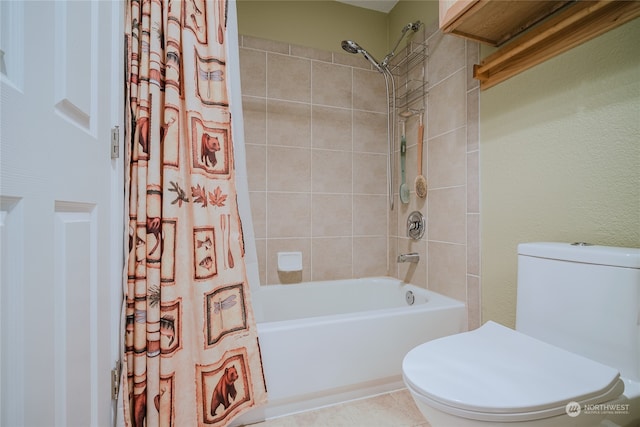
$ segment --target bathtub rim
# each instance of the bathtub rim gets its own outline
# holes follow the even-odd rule
[[[334,323],[349,319],[362,319],[373,315],[385,317],[396,315],[407,310],[423,311],[421,310],[436,311],[459,307],[467,308],[464,302],[438,292],[418,286],[390,276],[374,276],[361,278],[306,282],[290,285],[284,284],[264,285],[264,292],[283,292],[294,287],[314,288],[322,286],[343,286],[339,283],[350,282],[362,282],[371,280],[375,282],[389,282],[427,297],[428,301],[411,305],[407,304],[399,307],[382,308],[344,313],[316,315],[282,320],[264,320],[264,314],[262,320],[258,319],[256,323],[258,330],[266,328],[270,330],[275,330],[286,327],[288,323],[295,322],[297,326]],[[258,293],[255,297],[260,306],[260,310],[264,313],[263,303]]]
[[[401,371],[393,376],[386,375],[367,381],[337,387],[296,396],[278,396],[268,395],[268,400],[266,404],[251,409],[233,422],[231,426],[239,426],[273,419],[293,414],[387,393],[406,388]],[[347,322],[359,323],[370,318],[381,320],[401,316],[405,314],[420,316],[427,312],[444,312],[451,311],[459,313],[459,317],[456,321],[460,329],[457,333],[466,330],[466,306],[463,302],[431,290],[419,287],[396,278],[383,276],[372,278],[345,279],[358,281],[374,279],[389,281],[427,294],[439,296],[437,304],[422,303],[414,306],[405,305],[398,307],[369,310],[358,312],[307,317],[307,318],[256,322],[259,341],[264,333],[286,333],[290,330],[294,333],[300,333],[295,329],[316,328],[322,329],[325,325],[337,325]],[[303,284],[316,285],[330,282],[343,283],[344,279],[335,281],[306,282]],[[267,285],[273,289],[286,289],[298,285]]]

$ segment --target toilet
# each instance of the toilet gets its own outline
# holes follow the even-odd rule
[[[493,426],[503,424],[510,427],[567,426],[640,427],[640,249],[607,247],[576,243],[523,243],[518,246],[518,288],[515,330],[490,321],[475,330],[430,341],[411,350],[404,358],[402,368],[404,382],[421,412],[433,427]]]

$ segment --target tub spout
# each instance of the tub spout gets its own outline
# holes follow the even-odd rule
[[[415,253],[411,253],[403,254],[398,255],[397,262],[401,263],[402,262],[408,262],[415,263],[419,262],[419,254],[414,252]]]

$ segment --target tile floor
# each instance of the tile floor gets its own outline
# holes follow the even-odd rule
[[[351,401],[314,410],[295,414],[249,425],[251,427],[430,427],[430,425],[424,418],[414,403],[410,393],[405,389],[395,391],[363,399]]]

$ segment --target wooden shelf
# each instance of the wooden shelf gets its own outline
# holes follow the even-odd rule
[[[499,46],[551,15],[571,2],[571,0],[517,0],[513,1],[497,0],[440,0],[440,28],[443,32],[453,34],[478,41],[482,43],[494,46]]]
[[[474,78],[480,80],[482,90],[487,89],[507,79],[623,24],[640,16],[640,1],[603,0],[597,1],[588,1],[584,0],[572,3],[512,42],[504,46],[486,58],[478,65],[474,66]]]

